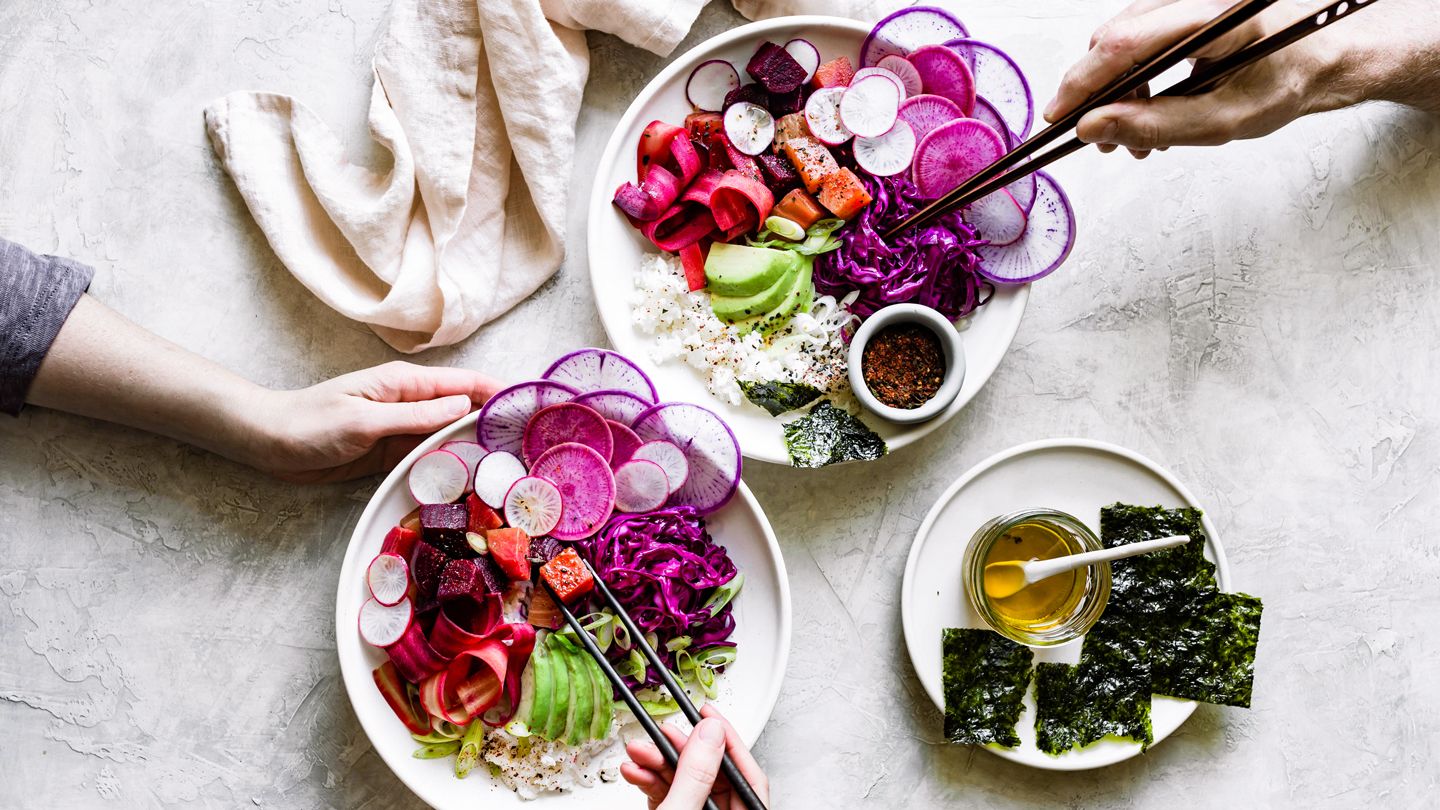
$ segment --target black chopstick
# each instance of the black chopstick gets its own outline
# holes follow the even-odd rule
[[[655,744],[668,764],[673,768],[678,766],[678,752],[643,707],[639,700],[605,656],[594,639],[551,586],[541,576],[541,581],[560,610],[568,626],[573,629],[585,651],[594,658],[614,688]],[[708,810],[720,810],[714,801],[707,797],[704,807]]]
[[[673,676],[619,601],[603,580],[586,561],[586,566],[594,580],[596,589],[615,613],[628,633],[633,644],[637,645],[651,666],[657,670],[664,686],[679,706],[681,711],[692,724],[698,724],[702,717],[682,686]],[[765,806],[728,754],[722,753],[721,771],[729,782],[732,789],[748,810],[767,810]]]
[[[1201,94],[1210,90],[1228,76],[1335,22],[1347,13],[1375,4],[1379,0],[1334,0],[1330,6],[1311,13],[1282,30],[1229,55],[1207,63],[1186,79],[1160,93],[1156,97],[1175,97]],[[969,181],[941,200],[948,202],[944,210],[952,210],[972,203],[1083,148],[1087,144],[1076,137],[1065,143],[1027,162],[1017,165],[979,185]],[[891,234],[920,221],[927,208],[893,230]]]
[[[1021,163],[1043,147],[1055,141],[1074,128],[1086,113],[1126,97],[1191,55],[1242,25],[1278,0],[1242,0],[1209,23],[1171,46],[1156,56],[1119,77],[1090,97],[1087,101],[980,171],[972,178],[883,234],[887,240],[904,230],[930,221],[957,206],[957,202],[982,185],[988,185],[984,180]],[[1047,155],[1029,162],[1016,178],[1037,170],[1064,155],[1051,158]]]

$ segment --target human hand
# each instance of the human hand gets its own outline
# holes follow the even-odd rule
[[[307,483],[342,481],[390,469],[427,436],[481,405],[502,386],[497,381],[481,373],[459,368],[429,367],[398,361],[350,373],[298,391],[264,391],[254,412],[248,417],[259,440],[233,456],[288,481]]]
[[[647,797],[650,810],[695,810],[702,807],[708,796],[723,810],[743,810],[744,806],[719,770],[722,753],[727,753],[763,802],[769,806],[768,779],[732,727],[712,705],[706,705],[699,710],[704,718],[688,737],[668,723],[660,727],[680,754],[678,768],[670,768],[653,742],[646,740],[629,743],[625,749],[632,760],[621,765],[621,775],[626,781],[639,788]]]
[[[1336,26],[1306,38],[1232,75],[1211,91],[1196,96],[1149,98],[1149,91],[1087,113],[1077,125],[1077,136],[1107,152],[1123,145],[1137,157],[1145,158],[1151,150],[1177,145],[1213,145],[1270,134],[1302,115],[1343,107],[1365,98],[1362,88],[1374,82],[1359,79],[1361,49],[1344,35],[1335,37]],[[1097,90],[1203,26],[1235,4],[1235,0],[1137,0],[1093,34],[1090,51],[1068,71],[1043,117],[1053,122],[1080,105]],[[1203,60],[1224,56],[1270,34],[1303,15],[1305,2],[1280,2],[1196,54]]]

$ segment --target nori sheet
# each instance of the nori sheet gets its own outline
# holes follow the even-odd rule
[[[1128,738],[1140,743],[1144,751],[1153,741],[1150,716],[1151,700],[1151,673],[1142,640],[1129,633],[1122,620],[1106,623],[1101,621],[1086,635],[1079,665],[1039,663],[1036,672],[1037,696],[1036,732],[1038,749],[1056,756],[1072,748],[1086,746],[1107,736]]]
[[[887,453],[888,449],[883,439],[856,417],[826,401],[821,401],[812,408],[807,416],[786,423],[783,427],[785,442],[793,465],[797,467],[816,468],[849,461],[878,459]]]
[[[942,632],[942,680],[945,706],[944,733],[951,742],[970,744],[995,743],[1005,747],[1015,747],[1021,742],[1015,728],[1023,709],[1022,700],[1030,682],[1033,651],[987,629],[946,628]]]
[[[768,382],[742,381],[738,383],[743,393],[749,401],[763,408],[773,417],[808,404],[819,398],[823,392],[813,386],[802,383]]]

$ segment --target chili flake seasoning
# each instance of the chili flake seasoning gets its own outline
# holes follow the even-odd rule
[[[873,335],[863,351],[861,367],[862,375],[872,394],[883,404],[897,409],[915,409],[935,396],[945,378],[945,365],[943,349],[939,338],[929,327],[915,323],[897,323],[882,328]]]

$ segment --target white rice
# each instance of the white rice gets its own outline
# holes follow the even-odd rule
[[[633,319],[640,331],[656,338],[651,356],[658,364],[677,359],[700,373],[712,395],[735,406],[745,400],[736,381],[807,383],[829,394],[847,390],[847,346],[843,338],[843,330],[857,320],[846,308],[857,292],[838,302],[833,296],[818,296],[809,313],[797,313],[786,326],[767,338],[753,332],[742,337],[738,329],[714,316],[707,293],[689,291],[678,259],[660,254],[647,255],[636,274]]]

